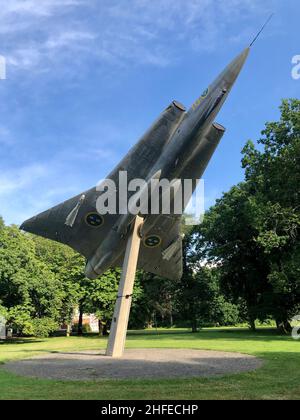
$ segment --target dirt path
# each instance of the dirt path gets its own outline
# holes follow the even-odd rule
[[[58,352],[47,354],[29,359],[7,363],[1,368],[22,376],[63,380],[88,380],[111,379],[128,379],[180,378],[203,377],[237,373],[254,370],[262,366],[262,361],[252,356],[236,353],[182,349],[128,349],[122,359],[114,359],[105,356],[104,352],[91,351],[68,353]]]

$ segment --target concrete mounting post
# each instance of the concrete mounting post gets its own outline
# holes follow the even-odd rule
[[[137,216],[134,223],[133,229],[128,239],[125,254],[117,298],[114,310],[114,313],[111,325],[106,355],[115,358],[122,357],[124,352],[127,329],[132,298],[133,289],[137,265],[139,253],[140,243],[139,229],[143,222],[143,218]]]

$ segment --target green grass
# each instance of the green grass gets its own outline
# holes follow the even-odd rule
[[[0,369],[0,399],[116,399],[296,399],[300,399],[300,341],[296,341],[289,337],[278,336],[274,330],[262,329],[254,333],[250,332],[246,329],[207,329],[193,335],[185,330],[167,330],[136,332],[130,332],[127,341],[127,348],[185,348],[229,351],[245,353],[260,357],[264,362],[263,367],[254,372],[213,378],[158,380],[109,380],[85,382],[55,381],[33,379],[20,377],[6,372]],[[11,343],[0,344],[0,363],[10,360],[25,358],[44,352],[77,351],[81,350],[102,349],[106,347],[106,339],[93,336],[87,337],[53,338],[37,340],[27,339],[21,340]]]

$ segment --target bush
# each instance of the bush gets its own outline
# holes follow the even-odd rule
[[[30,336],[34,335],[34,330],[32,320],[30,316],[30,312],[31,308],[27,306],[17,305],[7,311],[7,326],[10,327],[20,335],[25,335]]]
[[[89,324],[83,324],[82,327],[82,332],[85,333],[90,333],[92,332],[91,328]],[[74,333],[78,333],[78,323],[74,323],[72,326],[72,332]]]
[[[7,311],[7,326],[12,328],[19,336],[27,336],[44,337],[48,337],[53,331],[57,330],[58,326],[57,322],[52,319],[48,317],[36,318],[31,318],[30,311],[33,308],[26,306],[17,305]]]
[[[45,317],[43,318],[39,318],[32,320],[33,334],[36,337],[47,337],[53,332],[57,330],[59,326],[58,326],[57,322],[50,318]]]
[[[225,300],[224,296],[218,296],[213,300],[212,311],[212,315],[211,313],[212,320],[215,325],[226,326],[231,326],[235,325],[240,321],[239,314],[239,310],[237,306]]]

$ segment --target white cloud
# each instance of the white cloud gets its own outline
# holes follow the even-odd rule
[[[85,7],[85,2],[77,0],[7,0],[9,1],[0,0],[0,41],[2,37],[6,46],[1,52],[6,58],[8,65],[13,70],[22,70],[26,69],[42,71],[46,69],[51,68],[54,62],[59,60],[58,54],[63,55],[71,48],[80,49],[83,44],[94,39],[93,35],[90,31],[82,30],[77,18],[74,14],[78,8]]]
[[[31,215],[31,216],[42,210],[43,204],[48,204],[48,202],[43,203],[43,197],[37,198],[33,188],[36,182],[40,182],[46,175],[48,171],[46,167],[40,164],[36,164],[34,165],[25,166],[18,169],[3,171],[0,176],[0,214],[8,224],[15,223],[19,224]]]
[[[25,47],[15,49],[6,56],[7,64],[20,69],[32,69],[36,68],[40,70],[45,70],[48,65],[49,69],[55,61],[60,61],[61,55],[65,55],[66,51],[74,49],[78,51],[84,48],[85,43],[95,39],[96,35],[88,32],[76,31],[65,31],[54,35],[50,35],[48,39],[44,42],[36,43],[30,43]]]
[[[66,186],[60,186],[58,180],[63,178],[62,172],[59,167],[59,165],[55,166],[52,161],[47,164],[34,164],[15,169],[10,169],[1,173],[0,178],[0,216],[2,216],[7,224],[15,223],[20,224],[25,220],[49,208],[70,196],[75,195],[79,192],[78,186],[74,183],[66,182]]]
[[[12,78],[14,83],[1,83],[0,89],[11,99],[14,111],[4,121],[7,126],[0,126],[0,146],[13,145],[12,149],[17,152],[19,129],[24,126],[23,117],[27,113],[21,107],[22,101],[12,99],[11,91],[18,81],[38,82],[39,78],[30,76],[50,70],[47,74],[47,80],[54,76],[80,75],[81,65],[110,74],[113,66],[145,66],[162,67],[170,65],[182,57],[185,50],[195,49],[199,52],[216,49],[228,44],[243,44],[250,39],[267,15],[266,11],[275,0],[267,0],[263,3],[259,0],[80,0],[0,0],[0,54],[7,58],[8,68],[8,79]],[[120,145],[125,143],[123,130],[119,133],[103,125],[101,120],[101,127],[85,132],[81,131],[79,136],[89,141],[85,148],[73,146],[73,142],[64,142],[59,152],[45,164],[29,165],[9,171],[0,170],[0,212],[8,222],[20,223],[25,219],[80,191],[87,178],[73,180],[79,169],[66,176],[66,166],[71,167],[82,161],[87,149],[90,161],[101,159],[103,171],[109,170],[122,154]],[[218,194],[212,191],[206,199],[207,204],[213,203]],[[18,92],[30,95],[27,84]],[[14,78],[12,73],[23,71],[22,77]],[[35,89],[42,101],[44,90]],[[2,101],[1,110],[11,109]],[[60,187],[62,179],[67,189]],[[99,137],[101,141],[102,150],[99,146]]]
[[[13,141],[12,136],[10,131],[6,126],[0,125],[0,144],[5,145],[9,145],[13,144]]]
[[[8,66],[10,65],[19,68],[24,69],[31,68],[39,64],[41,57],[41,52],[37,49],[34,47],[29,46],[25,48],[21,48],[14,50],[12,54],[6,57]]]
[[[26,15],[26,14],[34,16],[49,16],[53,14],[57,8],[74,6],[82,4],[82,1],[74,0],[6,0],[1,2],[0,17],[12,15],[12,14],[19,15]]]
[[[40,164],[33,164],[35,165],[26,166],[19,169],[12,170],[6,171],[8,172],[3,171],[0,176],[0,198],[8,194],[19,191],[25,187],[29,186],[38,178],[45,176],[47,172],[47,168]]]
[[[0,34],[6,35],[11,35],[20,32],[30,31],[34,30],[50,18],[64,11],[68,11],[77,6],[82,5],[82,1],[72,0],[0,0]],[[40,31],[44,28],[40,27]]]
[[[275,0],[266,0],[263,5],[260,0],[154,0],[125,0],[87,0],[83,1],[75,0],[0,0],[0,36],[5,37],[6,51],[0,52],[7,57],[9,65],[19,69],[38,68],[39,71],[61,64],[64,59],[69,60],[68,52],[79,51],[86,54],[86,58],[93,58],[102,63],[117,65],[139,65],[166,66],[175,61],[183,49],[194,49],[198,51],[207,51],[223,46],[225,37],[229,43],[249,40],[249,33],[255,31],[253,27],[246,31],[234,33],[234,25],[243,22],[249,26],[249,22],[260,15],[264,16]],[[83,57],[80,61],[85,61]]]
[[[88,32],[74,31],[71,31],[67,32],[63,32],[57,35],[49,37],[49,38],[44,45],[45,48],[50,49],[56,49],[60,48],[71,47],[75,44],[75,45],[79,42],[84,41],[88,41],[93,40],[97,37],[96,34],[95,34]]]
[[[234,24],[248,20],[259,15],[265,16],[266,9],[274,2],[270,0],[263,3],[257,0],[153,0],[130,0],[130,7],[124,8],[124,3],[112,0],[107,8],[107,13],[112,23],[117,20],[119,29],[116,34],[116,41],[121,41],[124,32],[128,35],[134,37],[135,43],[146,41],[150,34],[151,42],[158,38],[161,48],[161,57],[168,53],[169,43],[174,41],[180,47],[181,40],[186,48],[192,47],[198,50],[208,50],[223,46],[224,36],[227,37]]]

